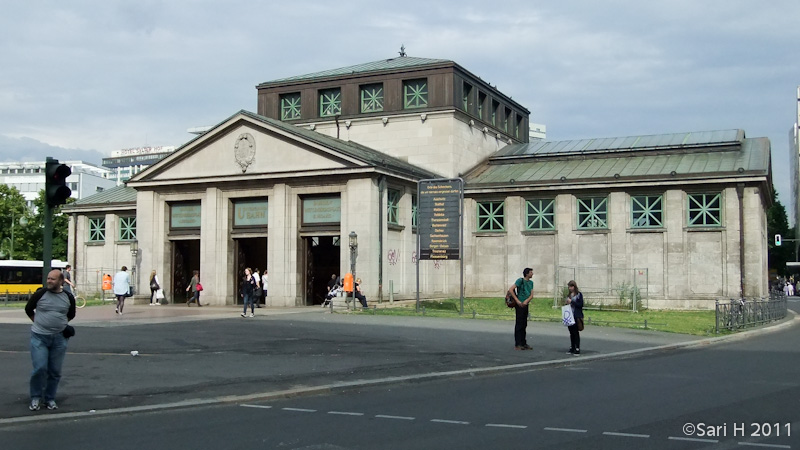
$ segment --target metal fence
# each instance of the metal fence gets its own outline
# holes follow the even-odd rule
[[[560,307],[566,295],[566,285],[571,280],[575,280],[584,296],[585,308],[590,309],[594,308],[614,310],[636,311],[648,307],[648,297],[649,273],[647,268],[580,267],[576,266],[558,266],[555,275],[554,307]]]
[[[0,292],[0,303],[21,302],[27,302],[29,298],[32,293],[21,294],[11,293],[7,291],[5,292]]]
[[[784,318],[787,314],[787,297],[781,292],[773,291],[768,298],[758,298],[748,299],[744,298],[716,301],[716,334],[725,329],[732,331],[767,323]]]

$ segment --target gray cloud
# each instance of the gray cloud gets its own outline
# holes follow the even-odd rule
[[[795,47],[800,40],[800,2],[785,0],[758,3],[738,0],[692,1],[575,0],[570,2],[506,1],[500,9],[479,1],[333,2],[160,1],[82,1],[19,2],[6,5],[0,21],[0,134],[20,144],[23,137],[65,149],[97,149],[105,155],[114,150],[142,145],[180,145],[189,139],[187,127],[215,124],[239,109],[256,109],[256,84],[273,79],[393,57],[403,43],[412,56],[451,59],[495,85],[531,111],[531,121],[546,124],[551,140],[741,128],[750,136],[767,136],[772,140],[776,187],[784,204],[789,205],[788,131],[795,119],[795,95],[800,64]]]
[[[55,146],[26,137],[20,138],[12,138],[0,135],[0,161],[4,162],[23,161],[45,161],[46,157],[53,157],[62,161],[71,160],[78,160],[99,165],[102,163],[102,158],[108,155],[96,150],[87,150],[66,148]]]

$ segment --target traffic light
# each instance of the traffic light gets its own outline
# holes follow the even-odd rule
[[[51,206],[56,206],[64,204],[71,195],[72,191],[66,184],[66,179],[71,173],[70,167],[64,164],[60,164],[58,160],[54,159],[48,157],[46,163],[46,172],[45,194],[47,204]]]
[[[775,246],[781,246],[782,240],[782,238],[780,234],[776,234],[775,237]]]

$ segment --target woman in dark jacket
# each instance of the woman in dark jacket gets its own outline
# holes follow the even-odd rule
[[[247,309],[249,303],[251,311],[250,317],[254,317],[254,296],[257,284],[250,268],[246,268],[241,286],[241,295],[243,299],[244,308],[241,314],[242,317],[247,317]]]
[[[568,327],[570,335],[570,341],[571,345],[568,353],[576,356],[580,355],[580,331],[583,327],[583,310],[584,302],[583,297],[575,281],[571,279],[568,283],[569,294],[565,302],[572,307],[575,324]]]

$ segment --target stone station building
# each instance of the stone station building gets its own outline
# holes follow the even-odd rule
[[[465,183],[463,217],[464,291],[468,297],[499,297],[525,267],[533,267],[536,296],[555,296],[570,274],[583,274],[578,284],[613,296],[617,285],[631,282],[630,274],[647,274],[634,281],[652,307],[706,306],[714,298],[767,294],[767,247],[766,210],[771,204],[770,142],[765,138],[748,138],[739,130],[551,142],[528,142],[529,111],[452,61],[402,57],[258,84],[258,113],[237,112],[134,177],[127,184],[64,207],[70,218],[69,260],[75,268],[75,279],[85,293],[99,290],[101,273],[115,273],[123,264],[136,269],[136,291],[149,295],[148,274],[156,269],[171,301],[184,301],[191,270],[199,270],[204,287],[202,303],[221,305],[240,303],[237,290],[244,266],[269,270],[269,305],[286,307],[320,304],[330,275],[349,271],[348,235],[352,230],[358,234],[357,274],[370,301],[415,298],[417,183],[420,179],[461,177]],[[420,295],[424,298],[459,297],[460,285],[459,261],[420,261]]]

